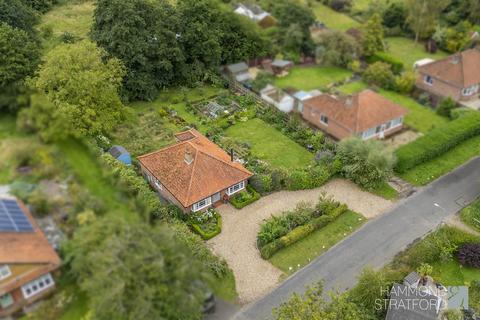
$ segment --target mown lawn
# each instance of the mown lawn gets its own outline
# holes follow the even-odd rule
[[[312,67],[293,67],[288,76],[275,79],[275,85],[281,88],[294,88],[298,90],[304,90],[323,89],[336,82],[343,81],[352,76],[352,72],[348,70],[336,67],[321,67],[316,66]]]
[[[434,180],[451,171],[474,157],[480,155],[480,136],[475,137],[466,141],[442,155],[432,160],[417,166],[400,175],[405,180],[416,186],[426,185]]]
[[[42,15],[40,24],[38,25],[38,29],[44,37],[44,48],[47,52],[62,42],[62,36],[66,33],[73,35],[77,39],[87,39],[93,22],[93,14],[95,6],[94,1],[72,2],[73,1],[57,5],[44,15]],[[52,30],[49,35],[47,30]]]
[[[313,9],[314,13],[318,20],[324,23],[328,28],[342,31],[346,31],[351,28],[360,28],[360,23],[347,15],[337,12],[330,8],[326,6],[319,3],[315,3]]]
[[[387,183],[384,183],[375,189],[369,189],[365,191],[367,191],[388,200],[393,200],[397,198],[398,196],[398,192],[392,187]]]
[[[303,167],[311,163],[313,159],[313,154],[309,152],[304,148],[283,134],[272,126],[257,118],[244,122],[239,122],[226,130],[226,135],[239,140],[240,141],[250,143],[252,154],[276,167],[282,167],[287,169]]]
[[[447,118],[438,115],[431,109],[422,105],[410,97],[391,91],[380,89],[379,93],[388,99],[404,107],[409,110],[408,114],[405,117],[405,124],[412,129],[422,133],[426,133],[432,129],[448,122]],[[341,86],[336,89],[345,94],[353,94],[368,88],[367,84],[361,81],[355,81]]]
[[[386,44],[388,49],[388,53],[399,60],[404,63],[405,69],[409,70],[413,69],[413,66],[416,61],[426,58],[437,60],[447,57],[448,53],[439,50],[436,54],[431,54],[425,51],[423,43],[415,43],[415,41],[411,39],[403,37],[391,37],[386,39]]]
[[[278,252],[272,257],[269,260],[271,263],[286,273],[291,274],[303,267],[322,254],[337,243],[360,227],[366,220],[363,216],[352,211],[347,211],[325,227],[316,231],[310,235],[296,243]]]
[[[480,200],[477,200],[474,202],[469,206],[463,209],[462,210],[460,214],[461,218],[462,221],[473,228],[479,231],[480,231]]]

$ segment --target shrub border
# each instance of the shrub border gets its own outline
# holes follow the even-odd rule
[[[250,204],[260,199],[261,195],[249,184],[247,184],[246,191],[247,191],[252,194],[252,198],[249,199],[243,202],[240,202],[235,199],[235,196],[234,196],[229,200],[232,205],[237,209],[241,209]]]
[[[200,235],[200,236],[203,240],[207,240],[211,239],[217,235],[221,233],[222,225],[222,219],[221,215],[217,212],[217,224],[215,230],[211,232],[205,232],[198,224],[194,223],[189,223],[189,224],[193,231]]]
[[[294,229],[284,236],[273,241],[263,246],[260,250],[261,257],[266,260],[272,257],[276,253],[282,249],[287,247],[305,238],[309,235],[315,231],[323,228],[335,220],[341,215],[350,210],[348,208],[344,203],[336,208],[330,213],[326,214],[312,220],[306,224],[298,227]]]

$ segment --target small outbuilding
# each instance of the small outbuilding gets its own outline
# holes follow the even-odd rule
[[[293,62],[288,60],[275,60],[271,63],[271,67],[275,75],[284,75],[288,74],[289,70],[293,67]]]
[[[229,76],[237,81],[242,83],[252,81],[252,78],[249,72],[249,68],[247,64],[244,62],[240,62],[238,63],[237,63],[226,66],[225,70]]]
[[[121,162],[127,165],[131,165],[132,162],[130,153],[122,146],[117,145],[110,148],[108,152],[116,159]]]

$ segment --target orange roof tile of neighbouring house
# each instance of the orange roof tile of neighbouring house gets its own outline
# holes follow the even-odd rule
[[[144,168],[150,172],[184,207],[188,207],[197,202],[246,179],[250,178],[253,174],[236,161],[232,161],[231,156],[196,130],[192,129],[175,135],[179,142],[171,146],[149,154],[137,157]]]
[[[28,273],[21,274],[12,279],[8,279],[3,281],[0,286],[0,295],[24,284],[44,274],[57,269],[61,264],[61,260],[44,235],[42,231],[24,204],[17,200],[12,198],[0,198],[0,218],[2,222],[0,229],[0,266],[5,265],[26,265],[30,266]]]
[[[406,109],[396,104],[371,90],[365,90],[350,97],[340,97],[324,94],[309,99],[304,102],[305,107],[312,109],[326,116],[348,130],[353,134],[357,134],[387,122],[393,119],[401,117],[407,113]]]
[[[480,83],[480,49],[477,48],[471,49],[458,53],[444,59],[429,63],[418,68],[419,71],[444,81],[459,88],[466,88]]]

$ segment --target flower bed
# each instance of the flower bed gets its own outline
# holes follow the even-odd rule
[[[246,190],[244,190],[236,194],[230,199],[230,203],[237,209],[240,209],[260,199],[260,194],[253,189],[254,188],[249,185],[247,185]]]
[[[289,246],[304,238],[316,230],[322,228],[348,210],[347,206],[327,198],[322,195],[318,204],[314,208],[306,204],[301,204],[293,211],[288,211],[277,217],[272,217],[263,224],[257,238],[257,244],[260,250],[262,258],[268,259],[281,249]]]
[[[209,240],[217,235],[221,232],[221,228],[222,222],[220,214],[213,209],[209,209],[204,212],[191,213],[188,218],[192,230],[199,234],[204,240]]]

